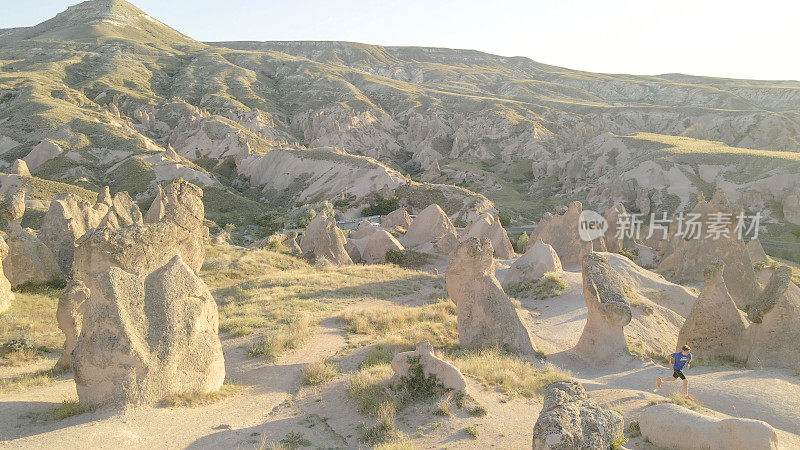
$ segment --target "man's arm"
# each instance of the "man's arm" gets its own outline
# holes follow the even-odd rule
[[[693,357],[694,356],[690,357],[688,361],[687,360],[686,369],[688,369],[690,368],[691,361],[692,362]]]

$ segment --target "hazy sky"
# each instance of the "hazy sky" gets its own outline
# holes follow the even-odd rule
[[[507,56],[525,56],[544,63],[598,72],[649,74],[677,72],[699,75],[765,79],[800,79],[800,2],[769,0],[752,1],[680,0],[509,1],[363,0],[340,1],[324,0],[134,0],[133,3],[155,18],[198,40],[342,40],[387,45],[431,46],[474,49]],[[1,0],[0,28],[34,25],[56,14],[77,0]]]

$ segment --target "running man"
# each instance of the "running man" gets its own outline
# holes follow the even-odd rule
[[[688,382],[682,370],[689,368],[692,359],[692,355],[690,352],[690,348],[688,345],[684,345],[681,352],[677,352],[670,355],[670,360],[674,371],[672,377],[664,379],[660,377],[658,378],[657,385],[659,389],[664,381],[673,381],[679,378],[683,380],[683,394],[688,397]]]

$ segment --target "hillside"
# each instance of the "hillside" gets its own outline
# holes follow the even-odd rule
[[[598,74],[545,65],[522,57],[507,58],[469,50],[411,47],[387,47],[345,42],[197,42],[121,0],[93,0],[73,7],[36,27],[0,30],[0,156],[5,164],[26,155],[45,138],[65,150],[32,170],[35,176],[98,190],[104,184],[131,191],[143,203],[155,195],[155,184],[179,175],[217,190],[222,203],[256,202],[287,217],[293,204],[335,200],[343,216],[355,216],[374,197],[400,194],[402,203],[413,203],[411,196],[434,191],[451,202],[448,213],[465,222],[494,207],[515,222],[530,223],[554,207],[576,198],[601,211],[618,200],[633,208],[672,211],[691,206],[696,194],[721,188],[750,210],[762,209],[775,224],[800,224],[800,187],[796,183],[796,156],[800,150],[800,82],[721,79],[679,75],[645,76]],[[230,218],[211,204],[208,217],[219,222]],[[167,158],[170,145],[180,158]]]

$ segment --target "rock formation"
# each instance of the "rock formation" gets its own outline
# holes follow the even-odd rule
[[[390,250],[395,250],[400,251],[405,249],[400,242],[385,230],[377,230],[368,237],[366,246],[360,257],[368,264],[378,264],[386,262],[386,253]]]
[[[746,245],[746,249],[751,262],[752,264],[761,263],[765,263],[769,260],[758,238],[750,240]]]
[[[583,386],[575,380],[554,382],[547,387],[543,402],[543,408],[535,424],[533,431],[533,450],[609,449],[615,439],[623,435],[623,418],[619,413],[601,407],[594,402],[590,401]]]
[[[537,280],[543,276],[546,272],[558,271],[562,269],[561,262],[553,247],[539,240],[511,265],[504,280],[504,283],[517,283],[526,280]]]
[[[479,219],[471,224],[464,232],[462,238],[464,240],[471,238],[489,238],[494,249],[495,256],[500,259],[511,259],[514,255],[514,251],[510,241],[506,232],[499,220],[492,214],[487,213],[482,215]]]
[[[140,225],[144,223],[143,217],[139,208],[127,192],[118,192],[112,198],[111,204],[109,209],[99,226],[113,228],[122,228],[134,225]],[[202,198],[202,190],[200,195]]]
[[[61,194],[50,203],[50,207],[43,220],[39,234],[40,238],[54,253],[62,272],[66,275],[71,274],[75,242],[88,231],[98,226],[109,211],[108,205],[99,202],[93,205],[73,194]]]
[[[26,209],[25,198],[26,200],[26,194],[24,188],[18,186],[17,188],[8,192],[0,206],[0,214],[6,222],[6,230],[10,233],[15,233],[22,230],[21,223],[23,217]]]
[[[20,159],[15,159],[17,160],[13,161],[9,169],[9,173],[14,175],[25,176],[30,177],[31,175],[30,171],[27,165],[24,160]]]
[[[726,284],[723,278],[724,264],[721,260],[713,260],[705,270],[706,283],[700,295],[694,304],[678,336],[677,348],[689,344],[695,353],[703,358],[733,358],[737,360],[744,360],[747,352],[743,348],[748,323],[744,315],[736,306],[727,289]]]
[[[459,342],[462,347],[467,348],[498,346],[505,347],[513,351],[528,354],[533,352],[532,344],[527,330],[517,314],[515,308],[503,290],[494,274],[493,251],[490,240],[470,238],[458,246],[453,255],[445,276],[447,293],[457,306]]]
[[[758,287],[752,265],[745,245],[735,230],[737,210],[730,205],[723,191],[718,190],[709,202],[700,200],[691,213],[698,215],[698,221],[703,223],[702,234],[698,239],[689,239],[690,236],[674,236],[669,243],[664,257],[656,270],[676,280],[702,281],[705,268],[716,258],[725,262],[723,277],[731,296],[739,309],[746,309],[755,299],[758,293]],[[716,221],[714,214],[729,214],[731,219],[725,225],[729,236],[721,235],[717,238],[707,235],[708,224]]]
[[[417,216],[412,222],[403,238],[403,245],[407,248],[417,248],[423,251],[435,251],[439,253],[448,254],[452,252],[458,244],[458,236],[456,231],[449,218],[437,204],[431,204],[421,212]]]
[[[776,269],[763,291],[750,309],[748,316],[753,323],[749,326],[749,354],[747,360],[747,364],[754,367],[765,366],[782,367],[794,370],[800,369],[800,348],[798,344],[800,340],[800,289],[791,280],[791,269],[785,265]]]
[[[368,221],[364,220],[359,223],[357,229],[349,233],[349,238],[354,240],[361,239],[368,237],[380,229]]]
[[[221,387],[225,376],[224,360],[218,333],[218,316],[216,303],[204,283],[177,254],[164,265],[150,272],[115,265],[91,274],[85,281],[91,293],[83,306],[84,312],[81,332],[72,355],[76,386],[81,404],[95,406],[119,406],[152,403],[172,394],[213,392]]]
[[[164,218],[166,211],[166,201],[165,194],[161,185],[156,185],[157,193],[150,207],[143,217],[144,223],[156,223],[160,221]]]
[[[62,148],[57,144],[49,140],[45,139],[35,146],[33,148],[23,159],[30,170],[34,170],[49,160],[58,156],[63,152]]]
[[[104,186],[103,190],[99,193],[96,201],[96,205],[103,204],[110,207],[113,200],[111,196],[109,186]]]
[[[340,265],[353,263],[344,246],[346,241],[342,232],[338,227],[334,219],[321,212],[316,216],[306,228],[299,245],[303,253],[312,253],[318,259],[324,259],[334,264]]]
[[[597,253],[589,253],[584,257],[583,266],[583,293],[587,308],[587,321],[574,351],[585,360],[597,364],[607,362],[612,362],[619,357],[630,355],[623,331],[624,326],[630,324],[632,313],[629,303],[630,288],[622,277],[613,269],[605,257]]]
[[[382,218],[381,221],[381,225],[383,228],[390,229],[397,227],[400,227],[407,230],[412,223],[412,219],[408,212],[403,208],[398,208]]]
[[[462,392],[466,392],[467,383],[465,379],[459,370],[451,364],[437,357],[433,353],[433,346],[426,340],[417,344],[414,351],[403,352],[396,354],[391,363],[391,366],[395,373],[390,382],[395,385],[399,383],[405,378],[410,376],[412,362],[419,364],[425,377],[434,376],[439,384],[440,384],[446,389]]]
[[[65,288],[59,300],[56,314],[58,326],[65,335],[65,340],[62,353],[56,365],[56,369],[61,370],[72,370],[72,352],[74,349],[81,331],[83,318],[83,305],[89,299],[90,293],[88,289],[82,281],[72,280]]]
[[[550,218],[542,218],[535,230],[531,233],[529,247],[533,245],[540,240],[547,244],[551,245],[558,255],[563,265],[576,265],[581,263],[582,245],[582,241],[579,235],[579,218],[582,211],[582,203],[575,201],[570,204],[566,211],[562,214],[558,214]]]
[[[713,450],[744,449],[762,449],[769,450],[779,448],[779,440],[776,430],[765,422],[758,420],[738,418],[721,419],[703,414],[675,404],[664,403],[646,407],[639,417],[639,426],[643,437],[659,448],[666,448],[680,450],[706,449]]]
[[[4,239],[0,236],[0,313],[2,313],[10,308],[11,304],[15,297],[11,289],[11,284],[4,273],[3,264],[3,260],[9,255],[9,248]]]

